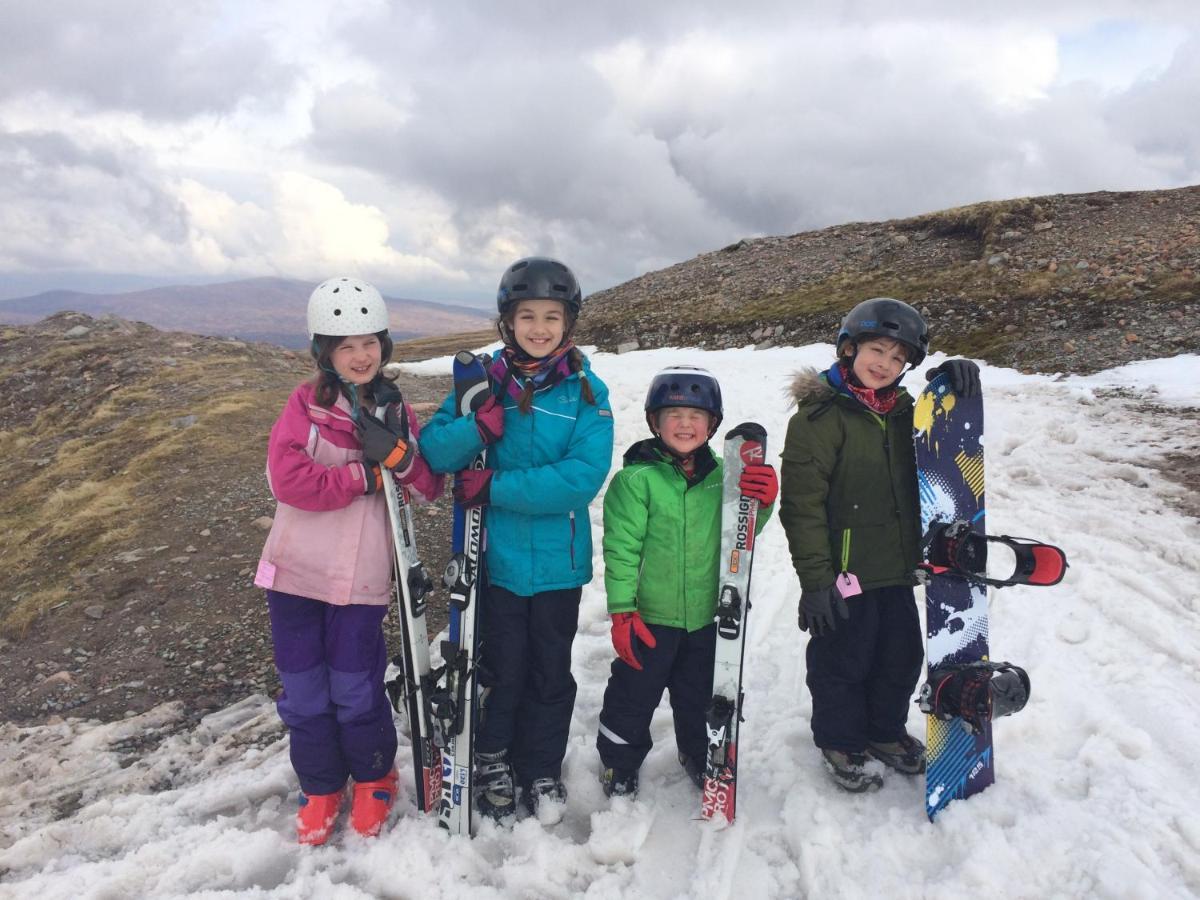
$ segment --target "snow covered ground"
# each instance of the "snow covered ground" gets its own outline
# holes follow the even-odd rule
[[[748,648],[739,819],[732,828],[699,822],[697,795],[677,765],[666,704],[654,720],[655,747],[645,765],[639,799],[608,802],[596,781],[595,727],[611,654],[601,577],[585,589],[574,663],[579,692],[565,774],[571,797],[566,820],[549,829],[527,819],[508,831],[485,825],[476,840],[450,839],[404,795],[383,838],[368,842],[343,832],[326,848],[304,849],[292,840],[297,786],[270,701],[256,696],[207,718],[196,730],[168,737],[146,756],[141,748],[181,715],[174,704],[107,726],[75,721],[30,728],[0,725],[0,897],[75,898],[206,896],[361,898],[366,897],[835,897],[946,898],[968,896],[1162,898],[1200,895],[1200,791],[1188,760],[1200,742],[1200,522],[1178,511],[1182,490],[1154,465],[1169,453],[1197,453],[1200,357],[1185,356],[1131,365],[1089,377],[1030,376],[986,366],[989,530],[1047,540],[1064,546],[1072,566],[1063,584],[1049,589],[1009,588],[991,597],[992,655],[1026,666],[1034,682],[1030,705],[995,726],[997,784],[969,801],[951,804],[932,825],[924,816],[922,781],[891,774],[877,795],[845,796],[826,780],[810,737],[802,635],[794,625],[798,591],[782,531],[773,519],[758,544]],[[783,387],[800,364],[825,365],[830,346],[762,350],[661,350],[593,357],[595,370],[609,384],[618,432],[614,461],[644,433],[642,402],[651,374],[670,363],[702,364],[719,375],[726,395],[726,428],[750,418],[767,426],[775,459],[790,415]],[[412,372],[449,372],[446,359],[406,366]],[[921,734],[923,724],[914,709],[909,728]],[[408,750],[401,747],[401,772],[408,779]],[[600,502],[592,518],[599,548]]]

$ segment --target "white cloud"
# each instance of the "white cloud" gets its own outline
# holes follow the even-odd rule
[[[567,259],[590,291],[751,234],[791,232],[846,221],[900,216],[976,200],[1048,192],[1173,186],[1200,181],[1200,130],[1184,112],[1199,105],[1200,8],[1178,0],[1014,1],[999,7],[914,3],[797,4],[768,0],[582,4],[519,0],[496,7],[464,2],[267,2],[244,8],[200,0],[160,8],[119,0],[75,3],[6,8],[0,32],[0,272],[86,270],[148,274],[284,274],[317,279],[332,271],[357,270],[394,292],[488,302],[502,266],[518,255],[545,251]]]

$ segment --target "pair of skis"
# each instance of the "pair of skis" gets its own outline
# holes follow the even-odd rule
[[[412,739],[417,808],[427,812],[437,811],[440,825],[452,833],[470,835],[472,802],[472,746],[477,714],[476,672],[479,570],[484,537],[481,507],[465,510],[455,503],[451,559],[442,578],[449,593],[450,622],[449,640],[441,642],[442,666],[432,669],[425,618],[425,595],[434,586],[417,558],[410,506],[405,491],[398,491],[392,479],[384,478],[384,489],[395,552],[397,598],[402,638],[400,655],[394,659],[402,675],[387,686],[396,710],[405,709]],[[474,411],[488,397],[489,385],[484,358],[462,350],[454,359],[455,410],[460,417]],[[485,468],[486,450],[475,456],[470,468]]]
[[[448,639],[440,644],[443,664],[432,676],[436,686],[431,695],[430,715],[441,752],[441,801],[439,811],[439,824],[454,834],[470,835],[473,794],[473,744],[478,709],[476,684],[477,673],[480,566],[484,539],[482,506],[463,509],[457,502],[454,507],[452,555],[442,580],[449,593],[450,626]],[[461,417],[475,411],[489,396],[489,384],[485,363],[488,357],[477,357],[468,351],[460,351],[454,359],[454,385],[457,415]],[[473,458],[469,468],[478,470],[486,467],[486,448]]]
[[[382,479],[389,526],[394,549],[394,574],[398,615],[401,626],[401,650],[393,660],[400,670],[400,676],[386,685],[394,708],[404,710],[410,726],[417,806],[424,811],[432,811],[440,784],[440,769],[437,765],[438,750],[425,714],[430,658],[425,620],[426,598],[433,585],[417,554],[411,504],[407,489],[398,488],[389,471]],[[398,392],[391,396],[379,398],[376,415],[382,422],[388,403],[402,401]],[[401,416],[408,415],[402,405]]]
[[[766,432],[758,423],[743,423],[725,434],[723,450],[724,464],[722,492],[721,547],[717,605],[715,619],[717,627],[712,696],[706,715],[708,742],[704,771],[701,814],[704,819],[724,819],[732,824],[736,811],[739,726],[742,719],[743,695],[741,686],[747,621],[750,607],[750,582],[760,501],[741,492],[740,483],[744,466],[765,462]]]

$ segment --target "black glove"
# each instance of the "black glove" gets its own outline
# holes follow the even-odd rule
[[[406,423],[407,416],[402,404],[388,406],[383,423],[373,416],[363,416],[356,432],[362,444],[364,460],[381,465],[396,472],[404,471],[412,459],[412,449],[408,439]]]
[[[926,375],[927,381],[931,381],[940,373],[948,373],[954,390],[957,395],[966,398],[980,396],[980,371],[978,366],[974,361],[967,359],[952,359],[945,362],[936,367],[927,370]]]
[[[364,495],[372,495],[382,490],[383,484],[381,467],[377,464],[364,464],[365,486]]]
[[[798,614],[798,625],[801,630],[810,631],[815,638],[825,633],[834,631],[836,627],[834,609],[842,619],[849,619],[848,604],[833,585],[826,588],[802,591]]]

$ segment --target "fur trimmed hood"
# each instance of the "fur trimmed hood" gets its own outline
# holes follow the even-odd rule
[[[836,389],[827,382],[823,376],[824,372],[813,367],[806,367],[796,372],[788,388],[788,392],[792,399],[792,403],[797,406],[809,402],[820,402],[832,399],[837,393]]]

